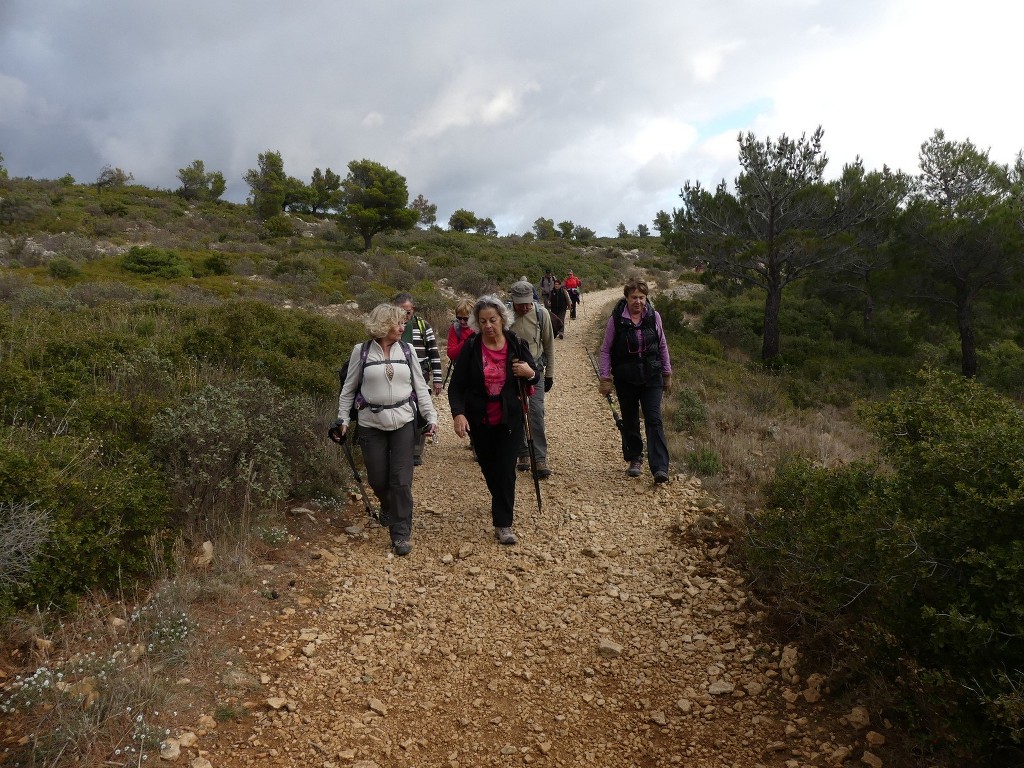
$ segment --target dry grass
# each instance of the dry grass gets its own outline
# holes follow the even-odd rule
[[[159,558],[154,542],[153,581],[146,594],[113,596],[97,593],[83,600],[73,615],[32,612],[9,619],[0,630],[6,641],[0,646],[0,718],[7,736],[0,764],[44,767],[78,763],[128,766],[158,760],[159,743],[172,734],[168,728],[184,719],[180,715],[214,687],[209,682],[214,669],[223,668],[206,658],[223,644],[202,641],[213,634],[223,641],[224,616],[237,612],[254,589],[256,582],[252,551],[266,546],[256,539],[225,539],[216,550],[213,566],[199,567],[195,564],[196,549],[176,540],[170,558]],[[209,711],[214,712],[218,705],[211,701]]]
[[[700,475],[707,492],[720,499],[736,521],[761,506],[761,489],[784,459],[800,456],[823,466],[837,466],[876,453],[877,447],[873,439],[853,421],[851,412],[830,406],[804,410],[791,407],[784,393],[784,381],[778,376],[745,366],[731,386],[722,386],[720,381],[690,372],[691,382],[687,384],[704,406],[704,422],[682,432],[669,430],[669,451],[679,464]],[[679,403],[675,397],[665,407],[665,424],[674,424]],[[707,471],[708,457],[717,458],[720,471]]]

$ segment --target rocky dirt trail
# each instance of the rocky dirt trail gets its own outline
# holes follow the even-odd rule
[[[208,716],[197,742],[181,752],[198,765],[228,766],[602,766],[793,766],[838,764],[850,748],[807,718],[821,681],[802,681],[793,674],[795,652],[766,644],[757,633],[757,614],[738,574],[725,563],[728,538],[716,536],[711,506],[696,481],[675,469],[671,483],[655,486],[650,475],[628,479],[608,404],[599,397],[586,349],[596,346],[599,323],[618,290],[587,294],[583,311],[558,344],[555,386],[546,399],[552,477],[542,483],[544,510],[538,515],[532,482],[520,474],[517,490],[517,547],[501,547],[493,539],[486,488],[466,444],[455,437],[443,397],[441,444],[428,447],[424,466],[416,470],[413,553],[404,559],[391,556],[386,532],[352,513],[321,539],[300,542],[295,563],[265,566],[268,582],[290,584],[268,614],[250,616],[238,635],[239,698],[252,713],[218,728]],[[857,736],[838,725],[848,744]]]

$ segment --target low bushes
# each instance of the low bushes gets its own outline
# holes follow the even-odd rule
[[[1019,446],[1024,442],[1024,413],[1015,404],[972,380],[925,370],[915,386],[896,392],[883,403],[863,409],[864,419],[881,442],[881,459],[827,470],[799,460],[781,467],[767,494],[770,507],[753,525],[743,549],[759,589],[777,604],[782,620],[798,630],[804,642],[835,653],[854,673],[878,673],[900,687],[892,694],[923,729],[952,745],[990,755],[1003,745],[1024,741],[1024,463]]]

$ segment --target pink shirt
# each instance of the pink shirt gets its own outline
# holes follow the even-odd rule
[[[485,344],[481,343],[483,366],[483,375],[485,388],[489,397],[499,397],[506,380],[506,367],[508,351],[507,339],[502,349],[496,351],[488,348]],[[485,421],[488,425],[497,425],[501,423],[503,414],[501,399],[488,400]]]

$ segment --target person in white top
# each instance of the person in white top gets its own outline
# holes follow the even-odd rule
[[[380,523],[389,529],[395,555],[403,556],[411,552],[413,460],[417,411],[426,423],[425,432],[431,436],[437,431],[438,417],[426,382],[414,351],[401,341],[406,323],[406,313],[393,304],[380,304],[372,310],[365,324],[372,340],[355,345],[351,354],[346,378],[340,393],[338,416],[342,437],[348,432],[350,411],[354,401],[358,406],[358,438],[366,467],[368,481],[381,504]],[[363,344],[371,344],[363,365],[360,360]]]

